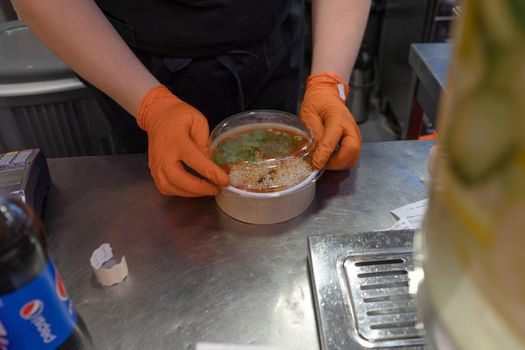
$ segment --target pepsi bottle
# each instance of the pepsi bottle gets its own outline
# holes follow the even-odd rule
[[[59,272],[51,260],[46,249],[46,243],[41,222],[26,205],[14,199],[0,196],[0,350],[23,349],[37,350],[42,349],[92,349],[91,339],[82,319],[75,310],[66,292]]]

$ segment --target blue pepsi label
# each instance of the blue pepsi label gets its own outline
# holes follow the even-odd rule
[[[63,343],[71,334],[76,325],[77,317],[76,313],[64,287],[60,274],[50,259],[45,269],[27,285],[20,289],[10,293],[0,295],[0,350],[25,349],[55,349]]]

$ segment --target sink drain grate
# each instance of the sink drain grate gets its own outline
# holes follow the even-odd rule
[[[371,343],[374,347],[387,346],[403,346],[419,344],[423,343],[424,331],[417,317],[415,303],[413,296],[409,294],[409,272],[413,270],[412,251],[404,253],[351,255],[345,259],[343,265],[355,328],[361,338]]]
[[[309,236],[309,259],[321,345],[322,350],[354,350],[386,348],[400,350],[423,350],[425,345],[424,330],[417,317],[415,301],[409,291],[409,280],[414,269],[413,250],[414,230],[400,230],[398,231],[375,231],[338,234],[323,234]]]

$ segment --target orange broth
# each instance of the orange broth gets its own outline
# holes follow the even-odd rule
[[[307,135],[299,129],[272,124],[262,124],[255,126],[235,128],[216,143],[212,153],[213,160],[229,174],[232,186],[254,192],[272,192],[295,186],[312,173],[312,168],[305,158],[309,150],[309,140]]]

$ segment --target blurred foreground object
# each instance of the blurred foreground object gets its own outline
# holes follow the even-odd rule
[[[0,332],[0,349],[32,349],[47,350],[56,349],[67,350],[71,349],[78,350],[93,348],[91,338],[82,318],[76,311],[67,293],[59,271],[49,256],[42,224],[31,209],[17,200],[0,196],[0,324],[2,332]]]
[[[426,330],[434,346],[440,349],[525,349],[525,280],[522,268],[525,264],[525,236],[523,232],[525,225],[525,121],[523,91],[525,84],[525,2],[508,0],[502,1],[466,0],[463,5],[461,21],[458,28],[446,99],[441,107],[438,125],[440,150],[428,211],[422,230],[416,240],[419,264],[425,277],[418,291],[418,299]]]

